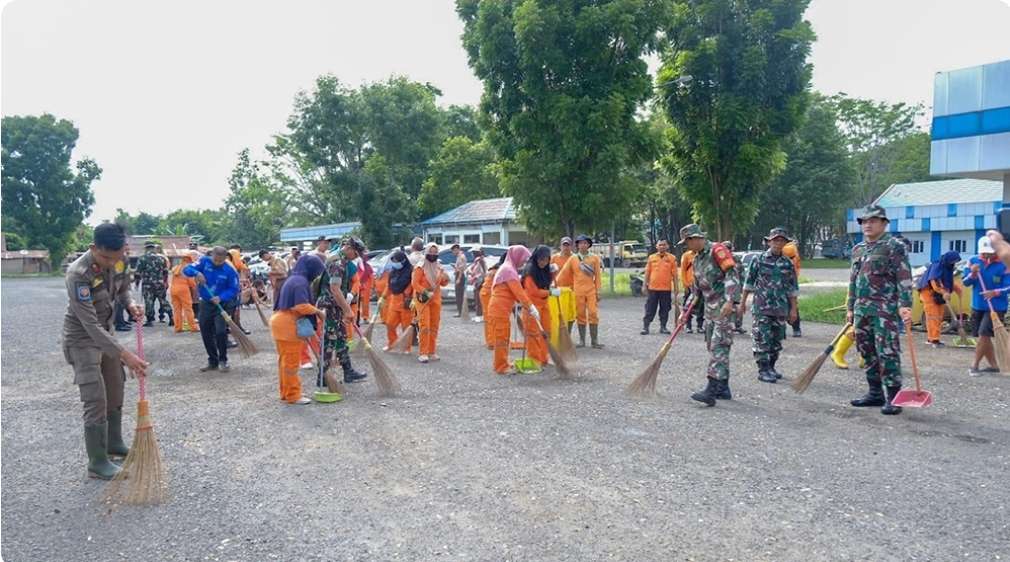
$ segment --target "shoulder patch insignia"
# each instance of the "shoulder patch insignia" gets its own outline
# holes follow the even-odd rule
[[[104,279],[102,276],[97,276],[99,277],[95,277],[91,284],[92,289],[97,287],[103,283]]]
[[[125,266],[124,262],[121,261],[116,263],[115,268],[115,272],[118,274],[123,273],[125,270]]]
[[[91,288],[88,283],[84,282],[78,282],[76,285],[76,294],[78,301],[83,302],[91,302],[92,300]]]

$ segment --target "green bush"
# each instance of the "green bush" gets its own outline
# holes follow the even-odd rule
[[[814,293],[805,295],[801,292],[798,302],[801,318],[805,321],[817,322],[840,325],[844,324],[846,314],[844,308],[837,310],[829,310],[845,304],[847,289],[840,288],[829,291]]]

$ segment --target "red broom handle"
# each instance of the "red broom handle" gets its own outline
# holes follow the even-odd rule
[[[143,326],[142,322],[136,321],[135,325],[137,340],[137,356],[144,362],[145,358],[143,342]],[[146,376],[141,374],[138,378],[139,386],[139,400],[144,401],[146,398]]]
[[[689,319],[692,311],[697,301],[697,300],[693,295],[690,299],[686,308],[682,313],[674,330],[669,338],[667,343],[672,343],[677,336],[682,330],[685,325],[687,319]]]

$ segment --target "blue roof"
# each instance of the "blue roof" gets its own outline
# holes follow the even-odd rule
[[[515,209],[512,203],[513,199],[508,197],[470,201],[460,206],[423,221],[421,224],[425,226],[477,223],[500,223],[514,221],[516,217]]]
[[[345,236],[360,228],[361,222],[347,222],[343,223],[314,226],[285,228],[280,230],[280,241],[287,242],[314,240],[320,236],[331,237]]]
[[[1002,201],[1003,193],[1003,185],[1001,181],[974,179],[967,178],[936,181],[896,184],[891,185],[874,203],[886,208],[910,206],[941,205],[955,203],[978,203],[998,201]]]

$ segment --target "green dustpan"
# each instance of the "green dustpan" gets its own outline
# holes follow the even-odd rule
[[[536,374],[542,371],[541,365],[535,360],[531,358],[522,358],[514,360],[514,366],[517,373],[524,374]]]
[[[313,395],[313,400],[317,402],[324,403],[333,403],[338,402],[342,400],[342,395],[338,393],[335,393],[322,390],[316,390]]]

